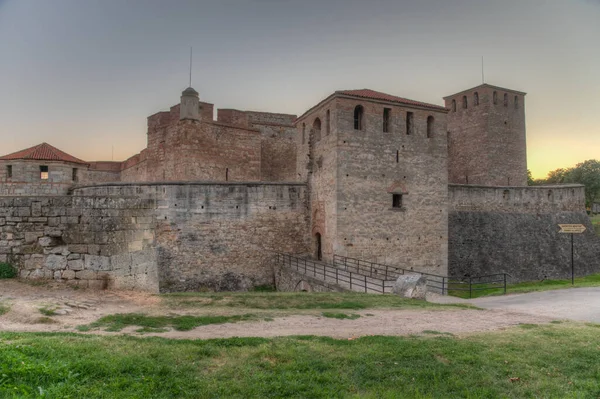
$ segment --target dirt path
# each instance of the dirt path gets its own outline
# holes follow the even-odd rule
[[[144,335],[183,339],[197,339],[239,337],[269,337],[293,335],[319,335],[340,338],[349,338],[367,335],[403,335],[439,332],[457,335],[502,329],[523,323],[548,323],[552,318],[499,310],[456,309],[445,310],[402,310],[370,309],[362,311],[349,311],[343,312],[360,314],[360,318],[353,320],[321,317],[319,311],[312,314],[275,316],[272,321],[253,321],[203,326],[190,331],[172,331]],[[58,283],[36,286],[12,280],[0,280],[0,304],[10,304],[10,311],[0,317],[0,331],[47,332],[76,332],[79,325],[88,324],[105,315],[120,313],[175,314],[190,314],[199,315],[236,312],[236,309],[194,309],[190,311],[181,311],[163,306],[158,296],[137,292],[76,290]],[[45,307],[55,309],[60,315],[46,317],[38,310]],[[119,333],[110,333],[102,331],[92,332],[102,334],[125,334],[140,335],[134,332],[135,328],[128,328]],[[243,309],[247,313],[262,313],[253,309]]]

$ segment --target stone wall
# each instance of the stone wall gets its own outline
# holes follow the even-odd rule
[[[87,171],[87,165],[74,164],[51,161],[40,161],[12,160],[10,161],[0,161],[0,196],[55,195],[65,195],[73,184],[74,170],[76,179],[80,177]],[[48,179],[41,179],[40,166],[46,166],[48,169]],[[9,166],[13,176],[9,177]]]
[[[108,287],[158,291],[156,257],[153,248],[154,234],[153,201],[134,198],[65,197],[0,197],[0,262],[9,262],[17,266],[21,277],[29,279],[54,279],[84,287],[101,288]]]
[[[339,98],[332,113],[333,127],[337,148],[336,173],[321,183],[324,187],[335,186],[337,201],[335,212],[336,222],[336,235],[332,250],[337,254],[442,275],[447,273],[447,165],[446,114],[444,110],[438,110],[347,98]],[[363,107],[363,125],[361,130],[354,129],[354,110],[359,104]],[[390,116],[387,133],[383,128],[384,108],[388,108]],[[316,146],[314,162],[318,165],[320,159],[319,146],[327,143],[323,140]],[[401,207],[393,207],[393,194],[402,195]],[[428,135],[428,118],[434,118]],[[412,114],[412,125],[409,130],[407,120]]]
[[[275,272],[275,284],[277,291],[284,292],[349,292],[350,290],[341,287],[301,273],[295,270],[288,268],[275,265],[274,268]]]
[[[234,290],[247,290],[256,285],[273,284],[273,273],[269,260],[274,251],[305,255],[308,250],[306,208],[306,188],[304,184],[266,183],[194,183],[174,182],[153,184],[119,184],[84,187],[74,190],[74,195],[91,195],[115,197],[136,195],[156,201],[156,241],[161,292],[211,290],[221,291]]]
[[[584,207],[584,187],[577,185],[521,187],[484,187],[451,185],[449,189],[449,274],[458,277],[469,275],[473,276],[504,272],[511,274],[513,281],[527,281],[569,277],[571,269],[571,243],[569,234],[560,234],[558,224],[584,224],[587,228],[586,233],[574,235],[575,270],[577,276],[600,272],[600,239],[595,233]]]
[[[461,184],[474,184],[492,186],[527,186],[526,136],[525,121],[525,93],[487,85],[482,85],[445,98],[446,107],[450,109],[448,116],[448,124],[449,182]],[[466,101],[466,107],[462,105],[464,96]],[[504,100],[505,93],[507,97],[506,104]],[[494,103],[494,93],[496,93],[496,100]]]

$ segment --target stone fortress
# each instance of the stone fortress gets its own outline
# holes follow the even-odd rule
[[[300,116],[219,108],[214,121],[214,104],[202,102],[193,87],[183,91],[180,104],[148,117],[147,148],[123,162],[85,162],[44,143],[0,158],[0,262],[15,263],[22,278],[51,278],[86,287],[143,289],[151,291],[244,290],[275,281],[271,259],[279,252],[331,263],[335,254],[443,276],[463,276],[507,272],[516,280],[566,277],[570,271],[570,239],[558,233],[558,223],[583,223],[589,230],[575,239],[578,275],[600,270],[600,245],[584,209],[584,186],[573,185],[527,187],[525,96],[522,92],[484,84],[444,98],[445,106],[423,103],[367,89],[336,91]]]

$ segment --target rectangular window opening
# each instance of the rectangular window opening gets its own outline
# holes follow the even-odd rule
[[[12,165],[7,165],[7,170],[6,168],[7,174],[7,178],[12,178],[13,173],[12,169]]]
[[[40,168],[40,179],[44,180],[48,180],[49,176],[48,170],[48,166],[46,165],[41,165]]]
[[[389,108],[384,108],[383,117],[383,132],[386,133],[390,131],[390,117],[391,109]]]
[[[406,119],[406,134],[409,135],[413,134],[413,113],[411,112],[407,112]]]
[[[73,182],[77,182],[78,180],[78,170],[77,168],[73,168],[72,171],[72,180]]]
[[[402,194],[393,194],[392,203],[393,201],[392,206],[394,208],[402,208]]]
[[[399,150],[397,150],[396,155],[396,163],[399,163]]]

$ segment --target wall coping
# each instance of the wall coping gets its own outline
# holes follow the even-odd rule
[[[301,186],[305,187],[308,183],[296,182],[231,182],[197,181],[165,181],[163,182],[159,181],[157,182],[112,182],[73,186],[70,191],[87,188],[118,186],[122,187],[135,186],[210,186],[214,185],[231,186]]]
[[[451,188],[467,188],[490,189],[492,190],[497,189],[549,189],[572,188],[579,188],[585,186],[581,184],[573,184],[569,183],[567,184],[539,185],[535,186],[487,186],[483,185],[461,184],[449,184],[448,187]]]

